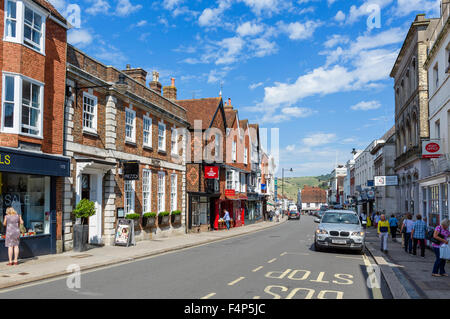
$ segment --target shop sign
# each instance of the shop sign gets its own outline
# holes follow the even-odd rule
[[[376,187],[380,186],[397,186],[398,184],[398,177],[395,175],[391,176],[376,176],[375,179],[375,185]]]
[[[367,183],[368,188],[369,187],[373,187],[374,185],[374,180],[368,180]]]
[[[205,166],[205,178],[208,179],[218,179],[219,177],[219,167],[215,166]]]
[[[261,184],[261,190],[266,190],[267,188],[266,184]]]
[[[134,221],[129,219],[118,219],[117,224],[114,244],[117,246],[125,246],[127,247],[134,243]]]
[[[375,192],[372,190],[368,190],[367,193],[367,198],[370,199],[374,199],[375,195]]]
[[[438,158],[442,155],[441,142],[440,140],[435,139],[433,140],[423,141],[422,146],[422,158]]]
[[[225,191],[225,195],[228,196],[235,196],[236,194],[234,189],[226,189]]]
[[[129,162],[124,162],[124,180],[139,180],[139,162],[135,161],[127,161]]]

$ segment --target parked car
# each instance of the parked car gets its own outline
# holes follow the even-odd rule
[[[354,211],[338,210],[330,210],[325,212],[321,219],[317,218],[315,220],[319,225],[315,233],[315,238],[314,245],[317,252],[324,248],[341,248],[355,250],[362,254],[365,248],[365,232],[357,215]]]
[[[300,220],[300,212],[296,210],[290,210],[288,214],[288,220],[292,219],[296,219]]]

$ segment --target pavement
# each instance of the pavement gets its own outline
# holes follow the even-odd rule
[[[394,242],[390,236],[388,243],[388,253],[381,252],[380,247],[380,242],[375,228],[372,227],[367,229],[366,238],[366,245],[367,249],[379,267],[383,276],[387,283],[394,299],[450,299],[450,277],[432,277],[431,275],[435,259],[435,253],[430,249],[426,248],[425,253],[425,258],[421,257],[419,247],[416,256],[405,252],[402,246],[401,233]],[[449,264],[447,261],[447,272],[450,272]]]
[[[228,230],[224,230],[191,234],[185,234],[151,240],[137,242],[135,246],[126,247],[116,246],[111,246],[95,247],[83,252],[66,252],[61,254],[40,256],[29,259],[19,259],[19,265],[15,266],[7,266],[6,262],[0,264],[0,289],[3,289],[34,282],[67,275],[71,273],[76,269],[82,271],[91,270],[102,267],[117,264],[124,263],[170,252],[184,249],[256,232],[269,228],[280,225],[286,222],[287,218],[283,218],[279,222],[271,221],[265,221]]]

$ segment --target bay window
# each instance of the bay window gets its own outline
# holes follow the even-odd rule
[[[24,25],[24,43],[39,51],[41,47],[42,27],[42,17],[36,12],[27,6],[25,6]]]
[[[13,74],[9,74],[3,73],[3,80],[2,123],[2,132],[9,133],[29,135],[41,138],[42,136],[43,102],[44,88],[43,84],[24,76]]]
[[[5,19],[6,23],[5,30],[5,37],[8,38],[15,38],[16,36],[17,13],[17,6],[15,1],[7,1],[6,6],[6,15]]]

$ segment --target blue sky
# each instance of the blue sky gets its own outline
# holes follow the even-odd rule
[[[124,69],[126,64],[147,69],[150,79],[152,70],[158,71],[163,85],[169,85],[171,76],[175,78],[179,99],[218,97],[222,83],[224,100],[231,98],[233,106],[238,109],[240,119],[248,119],[264,128],[279,128],[280,167],[295,169],[289,176],[310,176],[329,173],[337,161],[344,164],[350,157],[352,148],[363,149],[373,140],[382,136],[394,123],[394,105],[393,82],[389,75],[410,25],[418,13],[426,13],[428,17],[439,17],[439,0],[219,0],[215,1],[183,0],[140,1],[135,0],[50,0],[75,26],[69,33],[69,42],[105,64]]]

